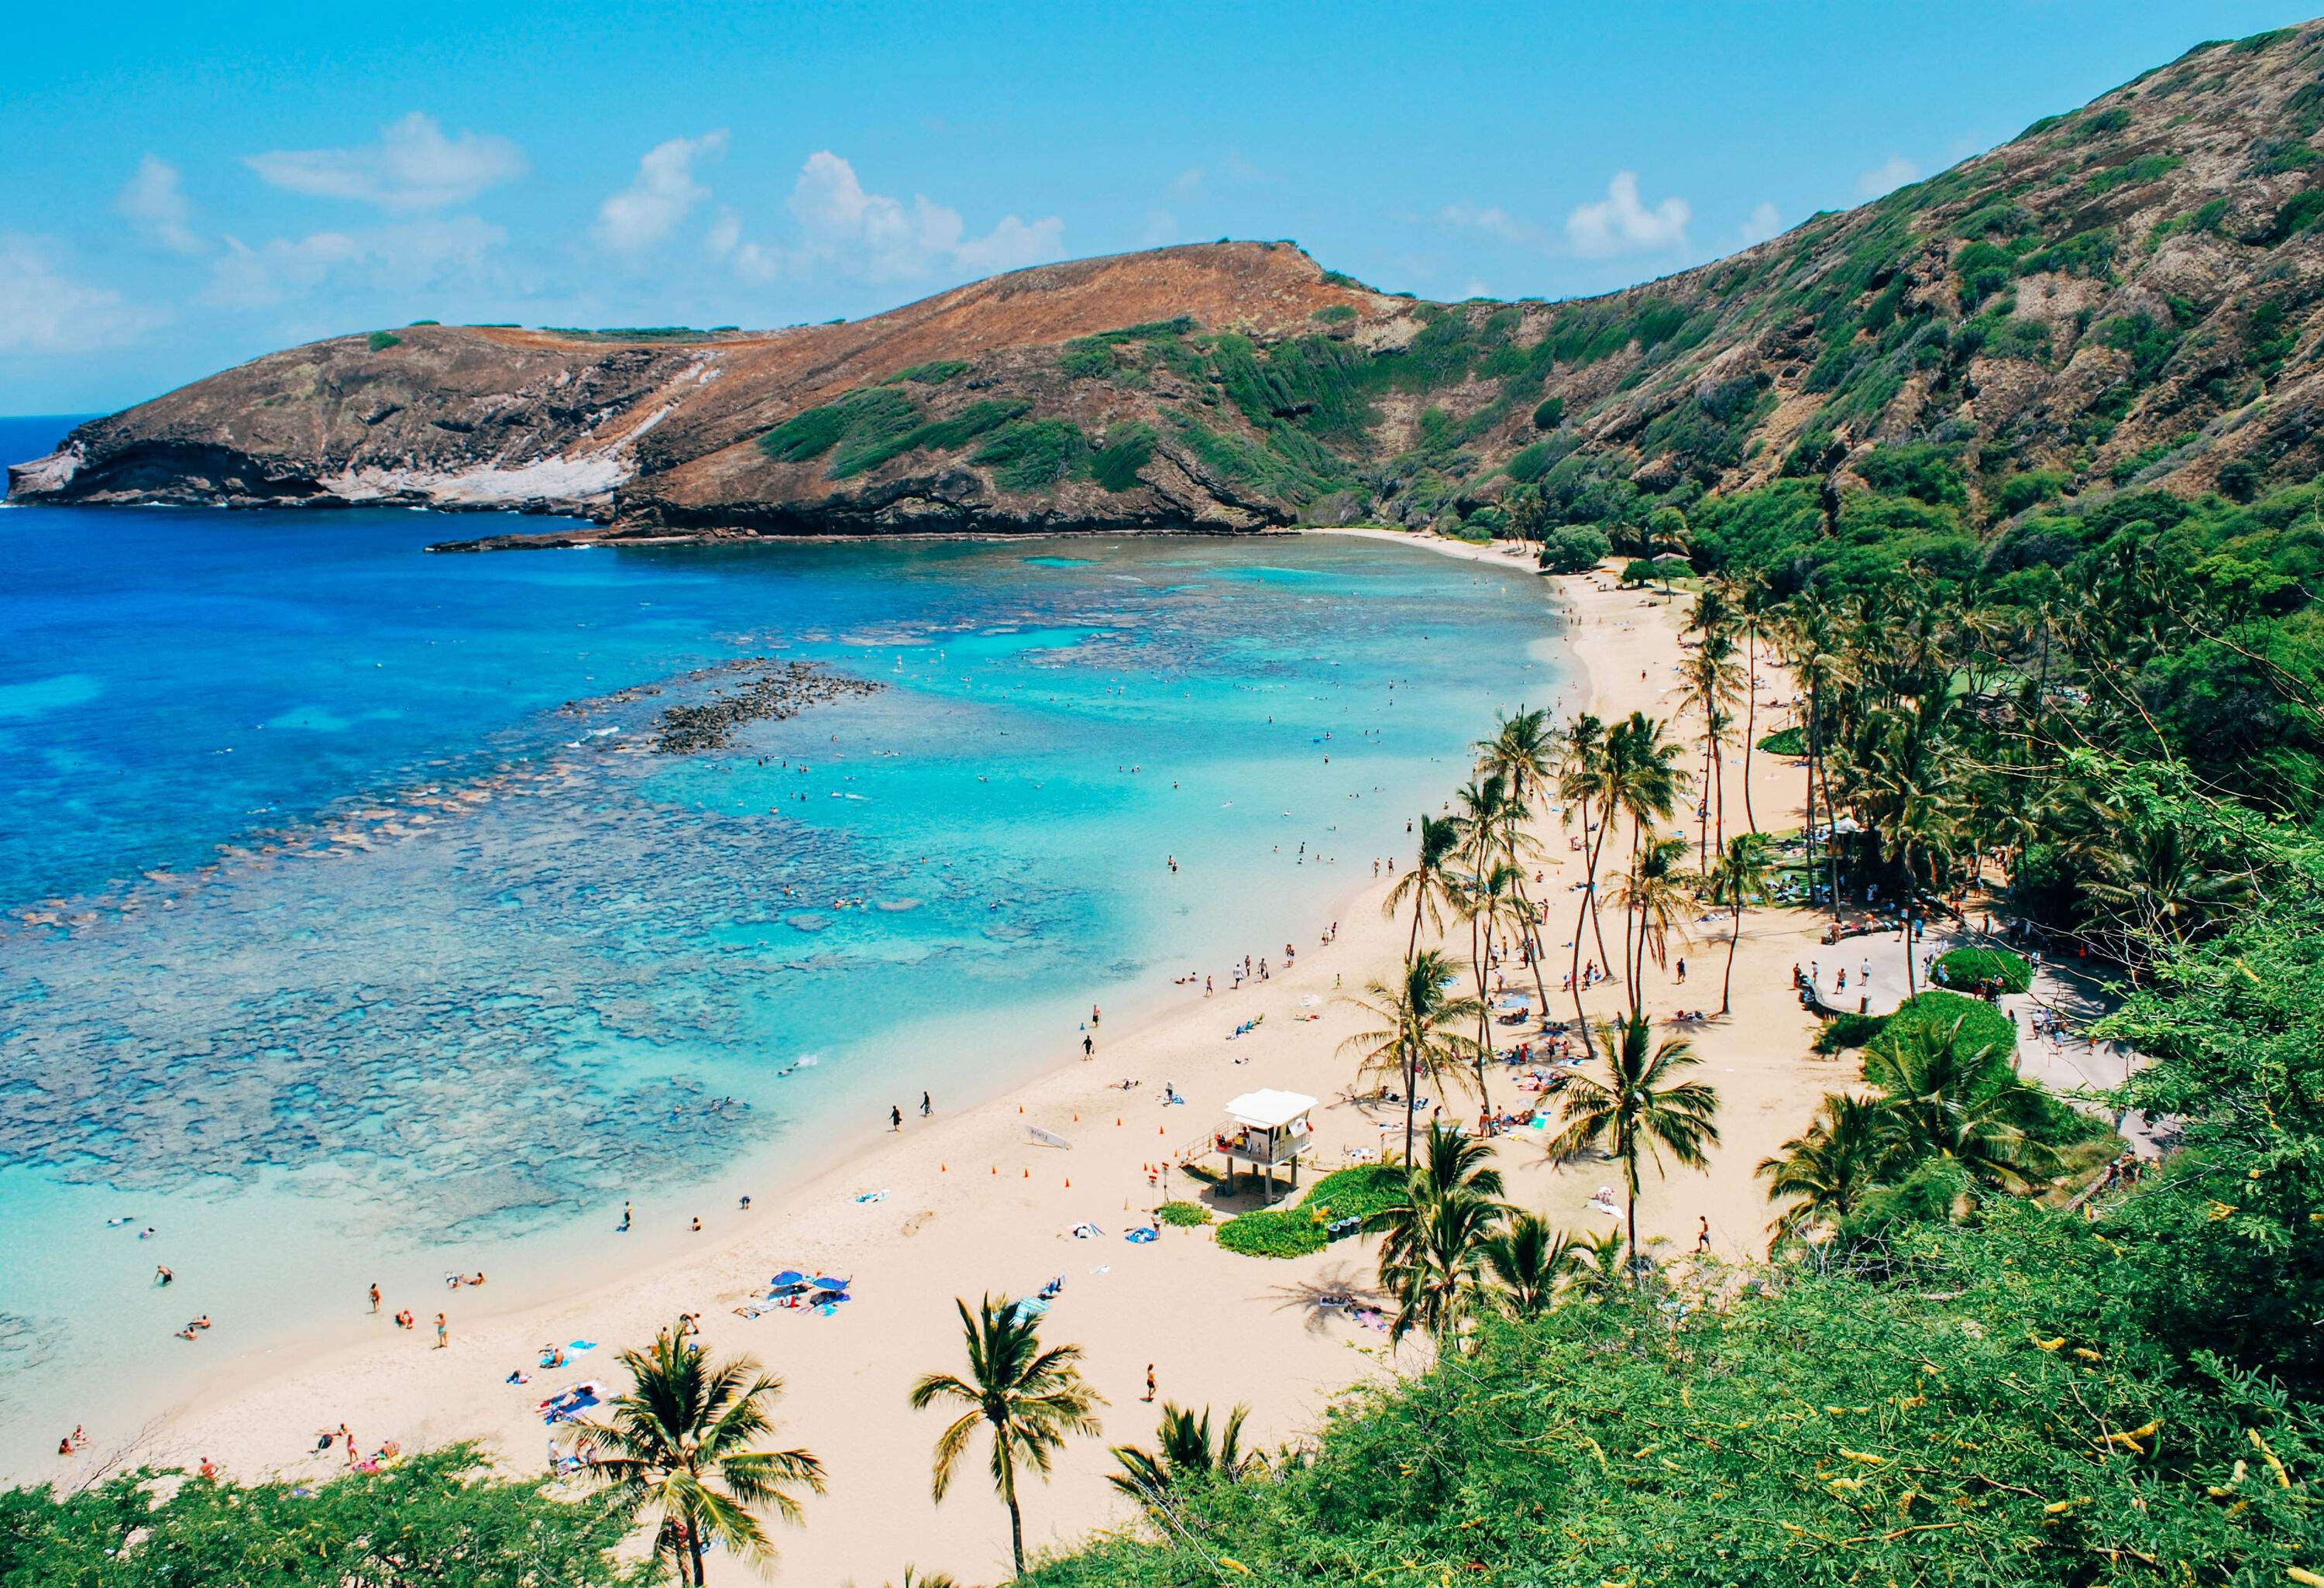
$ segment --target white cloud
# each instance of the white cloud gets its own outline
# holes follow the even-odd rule
[[[1028,223],[1013,213],[1004,217],[985,237],[967,240],[955,248],[954,257],[956,265],[981,274],[995,273],[1056,260],[1062,256],[1062,218],[1053,216]]]
[[[422,219],[357,232],[322,231],[298,239],[272,238],[254,247],[229,235],[203,298],[211,304],[237,310],[270,308],[324,291],[366,290],[374,293],[409,294],[433,289],[485,284],[491,276],[494,254],[505,238],[503,230],[472,215]]]
[[[728,263],[738,279],[759,285],[772,280],[780,272],[780,264],[773,251],[754,241],[743,240],[741,217],[731,207],[722,206],[705,236],[705,246],[712,258]]]
[[[694,180],[694,162],[720,157],[726,148],[727,134],[721,129],[696,138],[672,138],[654,147],[641,159],[637,174],[629,187],[604,200],[594,234],[603,246],[616,253],[637,254],[666,239],[699,202],[710,196],[708,189]]]
[[[1684,247],[1692,211],[1687,200],[1675,197],[1666,198],[1650,208],[1642,204],[1636,173],[1623,170],[1609,181],[1607,198],[1577,207],[1566,218],[1564,230],[1568,244],[1581,257],[1601,258],[1621,254],[1667,252]]]
[[[1878,166],[1861,174],[1856,182],[1858,196],[1867,199],[1877,198],[1917,180],[1922,175],[1918,166],[1900,154],[1893,154]]]
[[[180,189],[180,173],[176,168],[148,152],[115,198],[115,211],[134,224],[152,242],[173,252],[189,254],[203,252],[208,245],[190,228],[191,206]]]
[[[486,189],[522,175],[528,167],[521,149],[504,138],[466,132],[448,138],[432,118],[417,110],[384,127],[379,143],[356,149],[272,152],[246,157],[244,162],[271,185],[309,196],[357,200],[399,210],[431,208],[467,201]]]
[[[1766,240],[1782,230],[1782,222],[1776,207],[1771,201],[1761,201],[1738,227],[1737,237],[1740,245],[1747,248]]]
[[[76,355],[133,342],[159,321],[159,315],[125,302],[116,291],[77,282],[62,273],[56,248],[48,240],[16,232],[0,232],[0,355]]]
[[[982,237],[968,237],[959,212],[918,195],[908,205],[896,198],[866,190],[850,162],[829,151],[819,151],[805,161],[788,206],[800,230],[799,261],[874,282],[910,280],[950,270],[982,275],[1061,257],[1063,220],[1053,216],[1028,222],[1011,213]]]
[[[1499,206],[1477,207],[1460,202],[1443,207],[1438,213],[1439,223],[1459,229],[1473,230],[1499,242],[1530,247],[1545,246],[1548,239],[1540,226],[1514,217]]]

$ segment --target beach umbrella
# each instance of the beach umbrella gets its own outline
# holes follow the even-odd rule
[[[774,1276],[770,1282],[773,1286],[779,1288],[787,1288],[798,1286],[805,1282],[806,1276],[798,1270],[786,1269]]]
[[[817,1276],[810,1281],[814,1288],[822,1290],[833,1292],[844,1291],[851,1282],[849,1279],[834,1278],[826,1276]]]

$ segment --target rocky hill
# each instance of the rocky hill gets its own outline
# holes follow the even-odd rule
[[[2207,45],[1985,155],[1849,212],[1823,215],[1733,258],[1590,300],[1435,303],[1374,291],[1284,244],[1226,243],[1044,266],[982,282],[862,321],[770,332],[573,332],[426,326],[337,338],[271,355],[78,429],[56,455],[10,469],[17,500],[302,505],[390,503],[564,512],[595,522],[576,538],[1148,528],[1235,530],[1359,518],[1482,530],[1508,522],[1622,522],[1787,474],[1819,478],[1841,496],[1929,444],[1946,448],[1982,522],[2043,497],[2135,487],[2244,496],[2269,483],[2321,473],[2324,319],[2324,23]]]

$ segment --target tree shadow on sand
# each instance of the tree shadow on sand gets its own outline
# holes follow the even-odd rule
[[[1273,1288],[1277,1309],[1304,1313],[1304,1327],[1311,1334],[1323,1334],[1333,1319],[1351,1323],[1353,1311],[1361,1307],[1384,1312],[1389,1308],[1387,1301],[1357,1266],[1341,1262],[1313,1278]]]

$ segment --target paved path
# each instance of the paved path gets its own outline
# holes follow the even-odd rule
[[[1997,1006],[2013,1017],[2020,1035],[2016,1066],[2022,1075],[2057,1092],[2103,1091],[2123,1085],[2140,1060],[2119,1042],[2090,1042],[2080,1034],[2114,1006],[2099,981],[2078,969],[2078,962],[2044,957],[2034,960],[2034,974],[2027,993],[2003,996]],[[1803,970],[1816,1002],[1829,1012],[1893,1013],[1907,995],[1902,941],[1894,928],[1826,945]],[[1958,946],[2001,946],[1999,940],[1978,933],[1925,925],[1914,946],[1914,991],[1930,989],[1927,966],[1944,953]],[[2139,1114],[2120,1121],[2108,1110],[2106,1115],[2144,1157],[2158,1156],[2161,1125]]]

